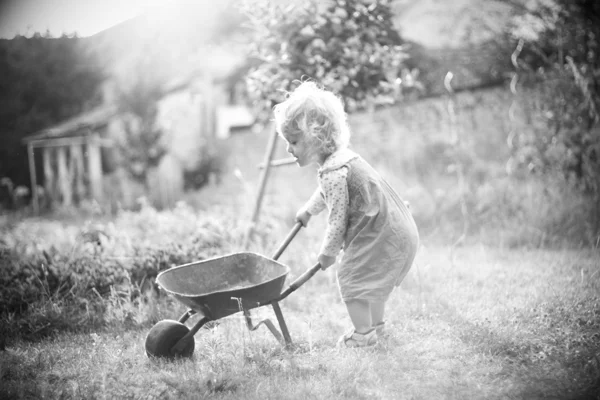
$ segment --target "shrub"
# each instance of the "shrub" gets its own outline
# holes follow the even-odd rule
[[[28,305],[44,300],[57,302],[110,296],[112,292],[122,290],[126,292],[139,287],[145,282],[152,282],[159,272],[174,266],[230,253],[241,247],[245,231],[234,214],[215,210],[201,216],[181,202],[173,210],[159,212],[143,202],[140,212],[124,211],[113,222],[92,224],[87,222],[82,228],[72,227],[56,222],[25,220],[3,235],[3,242],[7,245],[0,255],[2,266],[0,273],[0,315],[18,314],[28,311]],[[264,224],[258,230],[256,237],[263,240],[268,236],[269,224]]]
[[[297,5],[275,6],[263,1],[248,2],[246,12],[254,29],[253,54],[258,64],[248,75],[249,91],[265,121],[269,119],[272,105],[282,100],[282,91],[292,89],[294,80],[310,78],[341,96],[349,110],[364,108],[371,105],[392,103],[399,97],[401,87],[414,83],[404,63],[407,57],[401,37],[393,26],[389,1],[380,0],[369,3],[357,0],[337,0],[326,5],[313,1]],[[401,77],[403,71],[406,78],[403,83]]]
[[[527,7],[519,8],[510,33],[518,42],[513,57],[516,73],[512,86],[518,104],[527,111],[533,123],[526,129],[513,132],[510,142],[513,147],[513,164],[524,167],[531,171],[548,175],[562,175],[576,183],[574,187],[590,197],[595,206],[590,216],[595,220],[593,229],[595,236],[600,233],[600,162],[600,101],[599,88],[600,47],[598,42],[600,9],[599,3],[584,0],[567,1],[563,0],[539,1],[528,2]]]
[[[201,148],[200,160],[195,168],[184,172],[184,189],[189,190],[197,190],[213,181],[219,182],[226,166],[229,149],[224,144],[217,142],[212,143],[208,143]]]

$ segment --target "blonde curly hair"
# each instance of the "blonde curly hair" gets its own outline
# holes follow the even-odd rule
[[[286,100],[274,106],[275,128],[280,135],[289,137],[301,135],[314,141],[323,154],[331,154],[340,149],[349,146],[350,132],[342,100],[332,92],[325,90],[312,81],[304,81],[292,92],[287,94]]]

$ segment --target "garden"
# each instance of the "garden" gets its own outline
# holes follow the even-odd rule
[[[536,12],[519,11],[514,19],[540,22],[535,41],[529,32],[507,29],[514,70],[504,85],[473,91],[454,92],[446,75],[449,90],[443,96],[418,96],[434,78],[425,71],[418,75],[389,21],[388,1],[378,1],[373,9],[357,1],[335,1],[330,8],[272,8],[262,1],[246,12],[257,36],[252,61],[245,77],[261,129],[234,135],[214,148],[227,149],[214,157],[219,180],[201,179],[203,187],[185,192],[173,207],[159,207],[142,195],[132,208],[107,207],[90,199],[75,207],[56,206],[37,215],[29,205],[0,212],[0,398],[28,398],[407,399],[600,399],[600,147],[597,82],[598,43],[588,39],[586,50],[574,45],[558,52],[556,44],[577,43],[598,33],[598,25],[586,25],[600,10],[585,2],[542,2]],[[338,290],[334,267],[318,273],[280,303],[293,342],[286,347],[263,325],[251,331],[242,312],[207,323],[194,335],[195,349],[191,357],[167,359],[146,356],[146,335],[159,320],[177,320],[188,309],[155,283],[158,274],[175,266],[248,251],[270,258],[293,227],[295,213],[314,191],[316,168],[289,165],[271,168],[263,195],[259,197],[265,151],[273,133],[268,109],[281,99],[279,88],[291,89],[304,74],[335,90],[348,102],[353,148],[371,162],[409,204],[420,231],[421,243],[412,269],[388,302],[386,319],[389,335],[370,348],[338,349],[335,341],[351,324]],[[287,285],[315,264],[327,221],[321,214],[299,231],[278,260],[289,268]],[[270,305],[250,310],[253,322],[277,319]],[[274,157],[286,157],[282,140],[276,144]],[[366,43],[372,57],[357,64]]]

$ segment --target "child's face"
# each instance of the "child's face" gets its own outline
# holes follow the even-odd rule
[[[322,164],[324,160],[318,149],[317,143],[304,135],[305,134],[285,134],[284,132],[283,136],[287,142],[287,146],[286,150],[296,159],[297,164],[301,167],[315,163]]]

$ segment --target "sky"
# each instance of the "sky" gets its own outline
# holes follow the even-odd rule
[[[149,8],[169,2],[171,0],[0,0],[0,38],[11,39],[17,34],[31,36],[37,32],[44,33],[48,30],[52,36],[60,37],[63,33],[70,35],[75,33],[81,37],[89,36],[135,16]]]

